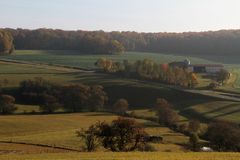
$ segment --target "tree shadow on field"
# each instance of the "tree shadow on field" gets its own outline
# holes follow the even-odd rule
[[[239,104],[231,104],[224,106],[210,111],[206,112],[203,113],[203,115],[211,114],[212,113],[217,112],[221,112],[222,110],[234,107],[239,106]]]
[[[240,109],[239,109],[229,112],[217,115],[211,118],[212,119],[213,119],[217,118],[222,117],[236,113],[240,113]]]

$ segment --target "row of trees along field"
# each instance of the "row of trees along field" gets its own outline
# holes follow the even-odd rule
[[[54,113],[56,110],[61,108],[68,112],[76,112],[85,110],[92,111],[97,111],[103,108],[105,104],[108,100],[107,94],[102,86],[98,85],[94,85],[90,86],[82,84],[63,86],[53,84],[41,78],[37,78],[34,80],[26,80],[21,82],[16,96],[23,103],[35,104],[40,105],[41,111],[48,113]]]
[[[127,60],[125,60],[122,62],[114,62],[110,59],[104,58],[99,58],[95,64],[95,65],[102,69],[104,72],[111,73],[117,73],[121,74],[125,76],[137,77],[137,78],[153,80],[161,82],[180,86],[187,87],[193,87],[198,83],[196,75],[193,73],[191,73],[186,70],[182,68],[176,67],[172,67],[167,64],[158,64],[156,63],[152,60],[147,59],[141,60],[135,61],[137,62],[132,63]]]
[[[224,30],[212,32],[197,32],[175,33],[148,33],[126,32],[115,32],[93,31],[84,31],[80,30],[76,31],[68,31],[48,29],[26,30],[28,29],[4,29],[13,35],[15,48],[18,49],[33,49],[64,50],[78,50],[85,53],[108,53],[121,52],[125,50],[130,51],[158,52],[167,53],[180,53],[194,55],[233,55],[240,53],[240,30]]]
[[[0,29],[0,54],[9,54],[13,52],[14,48],[13,42],[13,38],[11,34],[11,33],[8,32],[4,30]]]

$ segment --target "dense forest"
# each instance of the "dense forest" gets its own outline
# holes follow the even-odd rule
[[[79,50],[79,52],[90,53],[118,53],[126,51],[162,52],[167,53],[198,55],[234,55],[240,53],[240,30],[227,30],[203,32],[168,33],[148,33],[126,32],[115,32],[93,31],[84,31],[80,30],[76,31],[68,31],[48,29],[26,30],[28,29],[4,29],[13,35],[14,41],[15,49],[27,49],[60,50]]]

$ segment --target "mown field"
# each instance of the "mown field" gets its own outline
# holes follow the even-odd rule
[[[75,135],[76,130],[83,128],[86,128],[92,124],[96,123],[98,121],[104,121],[109,122],[117,118],[117,116],[109,113],[100,112],[98,113],[83,113],[67,114],[45,115],[23,115],[1,116],[0,119],[0,127],[5,129],[0,131],[0,141],[23,142],[23,143],[36,144],[46,145],[56,147],[61,147],[70,149],[81,150],[83,143],[81,139]],[[153,145],[157,151],[168,151],[181,152],[185,151],[183,145],[188,143],[188,137],[185,136],[179,133],[177,133],[165,127],[161,127],[156,123],[150,121],[137,119],[137,122],[141,124],[145,127],[147,132],[152,135],[161,136],[164,138],[163,143]],[[103,152],[103,147],[98,150]]]

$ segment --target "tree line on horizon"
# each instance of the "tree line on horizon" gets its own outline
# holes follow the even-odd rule
[[[223,30],[219,31],[197,32],[173,33],[149,33],[127,32],[123,32],[85,31],[80,30],[76,31],[70,31],[47,29],[38,29],[34,30],[22,29],[11,29],[7,28],[5,29],[1,29],[0,34],[3,32],[7,32],[7,36],[0,36],[0,47],[4,44],[3,41],[4,37],[9,37],[15,39],[9,41],[9,44],[13,43],[16,49],[43,50],[78,50],[79,52],[86,53],[100,54],[105,53],[109,54],[127,51],[157,52],[166,53],[197,55],[232,55],[240,53],[240,30]],[[2,52],[1,48],[0,52]]]

